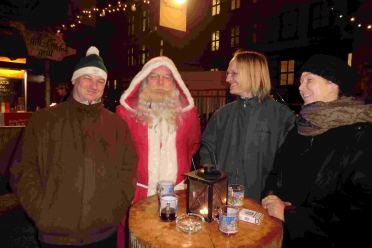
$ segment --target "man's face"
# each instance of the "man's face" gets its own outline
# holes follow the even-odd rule
[[[164,66],[160,66],[159,68],[153,69],[147,77],[148,81],[148,86],[153,90],[160,90],[169,91],[173,89],[174,83],[174,81],[172,73],[168,68]]]
[[[104,92],[106,80],[105,79],[99,76],[91,75],[82,75],[73,82],[74,86],[73,95],[74,99],[78,101],[79,102],[86,102],[86,101],[90,102],[95,101],[101,98]]]
[[[62,87],[58,88],[57,89],[57,93],[59,96],[63,96],[67,94],[67,92],[66,88]]]

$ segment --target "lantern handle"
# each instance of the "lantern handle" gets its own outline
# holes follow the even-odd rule
[[[210,144],[209,144],[204,141],[201,142],[202,146],[206,147],[207,150],[210,156],[210,158],[212,161],[212,163],[217,167],[215,168],[219,167],[217,165],[217,161],[216,156],[213,150],[211,149]]]
[[[191,160],[192,164],[194,170],[196,170],[195,161],[194,163],[194,158],[192,156]]]

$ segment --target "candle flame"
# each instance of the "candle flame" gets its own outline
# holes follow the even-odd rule
[[[205,206],[204,208],[200,210],[200,214],[205,215],[209,214],[208,213],[208,210]]]

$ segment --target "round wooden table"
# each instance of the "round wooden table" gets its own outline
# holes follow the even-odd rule
[[[263,219],[259,225],[249,223],[241,221],[239,223],[239,232],[233,235],[228,236],[219,231],[217,221],[212,221],[211,223],[205,222],[203,227],[199,232],[188,234],[180,231],[176,229],[176,222],[164,222],[160,220],[158,209],[158,202],[157,195],[142,200],[130,208],[129,222],[130,242],[130,246],[135,248],[172,247],[271,247],[269,248],[281,247],[283,231],[281,221],[268,215],[267,211],[258,203],[250,199],[244,198],[244,208],[246,208],[260,212],[264,214]],[[178,216],[186,213],[186,195],[184,190],[177,192],[179,203]]]

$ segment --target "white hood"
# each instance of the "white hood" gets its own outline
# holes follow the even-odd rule
[[[194,102],[192,97],[186,85],[182,79],[180,74],[172,60],[167,57],[163,56],[159,56],[151,59],[143,66],[142,70],[138,72],[131,82],[127,90],[125,90],[120,99],[120,104],[124,106],[127,109],[133,112],[138,98],[139,88],[143,80],[150,74],[152,70],[157,68],[163,66],[167,67],[172,73],[176,83],[177,87],[180,92],[182,107],[182,111],[184,112],[189,110],[194,107]]]

